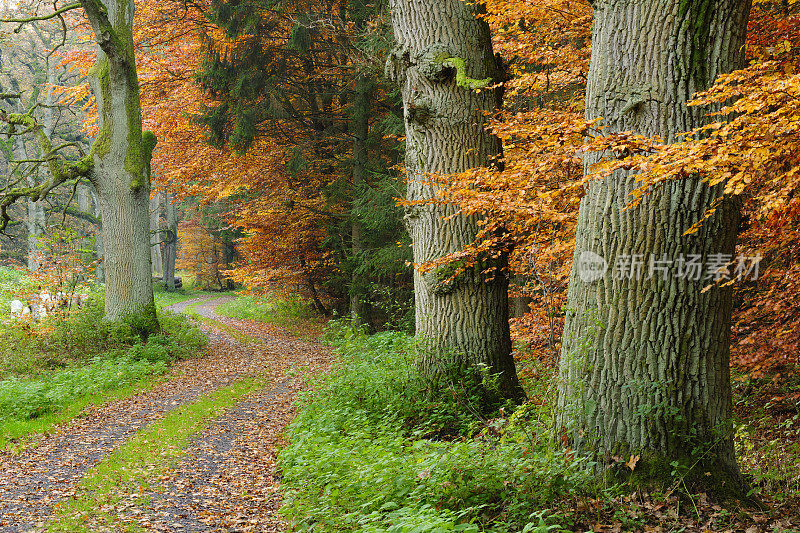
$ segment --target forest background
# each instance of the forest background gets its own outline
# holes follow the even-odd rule
[[[384,62],[393,47],[387,6],[378,1],[270,2],[168,2],[139,2],[133,31],[144,124],[158,139],[151,166],[156,193],[151,202],[154,275],[168,278],[170,246],[178,236],[177,266],[206,288],[222,290],[237,284],[252,292],[290,290],[311,298],[318,313],[348,316],[368,329],[413,329],[412,268],[430,269],[440,265],[413,265],[403,218],[411,206],[403,202],[403,110],[399,93],[384,77]],[[736,254],[761,258],[758,280],[737,284],[731,358],[739,383],[768,383],[763,396],[778,411],[792,412],[800,393],[786,383],[795,380],[800,344],[798,286],[798,182],[797,147],[800,35],[797,3],[789,1],[756,1],[748,27],[748,68],[723,77],[696,102],[729,104],[734,120],[669,146],[629,134],[601,137],[602,123],[585,123],[583,106],[591,45],[592,8],[587,1],[486,1],[495,48],[505,68],[503,109],[491,117],[491,128],[504,143],[502,164],[453,176],[439,176],[442,198],[481,218],[481,231],[473,245],[451,259],[465,262],[498,250],[509,254],[508,276],[514,301],[515,356],[523,373],[551,372],[559,350],[577,211],[584,182],[583,151],[611,148],[618,156],[598,169],[598,176],[615,168],[640,168],[643,188],[701,170],[745,203]],[[3,36],[1,94],[9,110],[34,108],[55,139],[80,151],[99,132],[92,97],[83,80],[94,61],[85,21],[71,14],[22,29],[25,40]],[[11,207],[10,240],[3,236],[2,259],[57,278],[65,269],[57,258],[101,268],[103,251],[97,202],[88,184],[78,182],[72,190]],[[20,176],[46,171],[34,161],[37,148],[14,137],[0,142],[6,169]],[[17,10],[37,12],[40,3],[18,3]],[[70,27],[67,40],[58,38],[62,23]]]
[[[354,0],[307,4],[168,2],[138,4],[134,35],[145,129],[155,132],[159,144],[153,154],[154,197],[151,204],[154,274],[164,276],[164,257],[180,217],[178,269],[191,271],[203,287],[222,289],[237,283],[254,292],[287,288],[312,298],[319,313],[351,316],[373,329],[413,327],[410,241],[403,224],[404,208],[402,103],[396,88],[383,77],[384,61],[393,46],[386,4]],[[507,0],[486,2],[486,18],[506,70],[503,109],[492,117],[492,129],[503,141],[503,167],[443,177],[442,197],[483,218],[481,235],[456,260],[499,249],[509,252],[513,326],[519,357],[553,360],[558,352],[572,251],[574,226],[583,180],[581,151],[593,147],[586,132],[603,130],[583,120],[583,101],[590,49],[592,10],[588,3],[576,1],[519,2]],[[761,258],[759,280],[737,284],[732,359],[736,368],[753,377],[791,375],[800,351],[797,291],[797,165],[792,149],[798,122],[792,111],[797,93],[798,19],[795,2],[757,1],[748,26],[747,54],[751,66],[724,78],[698,99],[698,103],[723,102],[736,95],[737,122],[701,141],[678,143],[658,152],[657,140],[618,135],[601,141],[619,154],[614,168],[641,166],[643,185],[656,184],[691,171],[703,170],[744,199],[745,213],[736,254]],[[4,38],[2,91],[24,97],[4,100],[11,110],[38,106],[43,122],[58,142],[86,145],[98,131],[93,100],[83,77],[94,62],[85,22],[69,14],[67,39],[60,39],[62,21],[51,20],[21,29],[25,40]],[[12,223],[2,245],[2,259],[38,269],[48,246],[68,247],[102,266],[99,209],[88,182],[40,201],[12,207]],[[19,138],[3,140],[4,166],[20,174],[44,172],[33,160],[37,147]],[[20,2],[19,12],[38,12],[42,6]]]

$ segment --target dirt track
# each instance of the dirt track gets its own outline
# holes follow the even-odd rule
[[[278,505],[275,466],[276,447],[292,413],[292,401],[301,385],[300,380],[286,377],[287,370],[297,366],[317,370],[327,366],[329,353],[315,343],[300,341],[277,327],[252,321],[230,319],[216,314],[214,309],[228,298],[205,298],[173,305],[174,312],[182,312],[191,304],[199,314],[247,335],[253,342],[241,342],[226,333],[224,328],[203,325],[211,338],[207,356],[180,362],[172,370],[166,382],[132,397],[94,409],[44,437],[17,457],[7,452],[0,454],[0,531],[17,532],[42,530],[54,505],[75,494],[76,486],[91,468],[106,457],[138,430],[162,418],[170,411],[195,400],[200,396],[246,376],[265,375],[264,387],[245,397],[194,438],[180,463],[155,483],[147,505],[138,507],[135,502],[141,495],[124,499],[114,511],[121,521],[135,523],[147,530],[162,531],[281,531],[286,527],[274,514]],[[102,531],[101,526],[93,527],[90,519],[88,531]]]

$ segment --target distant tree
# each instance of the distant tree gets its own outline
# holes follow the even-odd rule
[[[134,55],[132,32],[134,9],[132,0],[80,0],[79,5],[91,25],[97,45],[97,62],[88,74],[98,108],[99,132],[92,145],[90,153],[74,160],[62,156],[63,146],[54,146],[42,127],[31,114],[0,111],[0,121],[7,123],[13,132],[26,132],[36,136],[50,174],[46,180],[33,186],[10,185],[0,192],[0,208],[3,217],[2,226],[8,223],[8,207],[22,198],[41,199],[57,187],[85,178],[93,183],[98,193],[103,222],[105,254],[106,314],[110,319],[118,319],[130,312],[144,313],[151,330],[158,327],[153,299],[150,259],[150,241],[148,208],[150,192],[149,171],[151,153],[155,145],[154,135],[143,135],[138,80]],[[3,22],[20,25],[63,16],[78,6],[74,3],[43,15],[20,16]]]
[[[207,91],[205,106],[199,116],[212,145],[253,156],[278,160],[257,178],[263,185],[251,187],[241,179],[241,187],[249,189],[246,206],[239,209],[235,222],[249,233],[238,243],[244,258],[237,278],[250,284],[293,276],[312,296],[319,291],[327,293],[338,312],[351,314],[355,324],[370,323],[371,308],[382,304],[384,289],[393,291],[398,279],[408,278],[407,251],[396,244],[404,239],[401,215],[393,200],[399,188],[390,169],[398,160],[397,142],[383,137],[388,133],[398,133],[393,115],[397,98],[389,93],[379,76],[388,45],[380,15],[386,10],[382,2],[327,0],[322,4],[309,2],[278,4],[261,0],[249,2],[218,2],[208,15],[217,27],[205,30],[205,61],[196,77]],[[216,187],[230,193],[230,177],[220,175]],[[375,320],[386,318],[376,309]]]

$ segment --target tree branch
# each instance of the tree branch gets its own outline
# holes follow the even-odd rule
[[[99,227],[102,226],[101,219],[93,214],[88,212],[82,211],[78,209],[71,207],[64,207],[63,209],[59,208],[52,211],[57,211],[78,219],[91,223],[91,224]]]
[[[53,189],[66,182],[84,177],[90,177],[94,167],[92,156],[86,156],[76,161],[67,161],[57,156],[50,140],[44,132],[42,127],[30,114],[10,114],[0,108],[0,122],[5,122],[12,126],[22,126],[36,135],[43,152],[43,157],[50,171],[49,180],[36,186],[30,187],[18,187],[7,189],[0,196],[0,232],[4,232],[10,220],[8,208],[21,198],[30,198],[35,201],[43,198]]]
[[[81,3],[74,3],[66,6],[46,15],[36,16],[19,19],[0,19],[0,22],[5,23],[15,23],[19,26],[13,30],[16,33],[20,33],[22,28],[25,24],[37,21],[49,20],[60,16],[69,11],[71,11],[82,7]]]
[[[109,59],[123,65],[128,63],[132,58],[127,57],[124,52],[125,48],[108,17],[108,13],[104,4],[99,0],[79,0],[92,26],[96,41],[100,47]]]

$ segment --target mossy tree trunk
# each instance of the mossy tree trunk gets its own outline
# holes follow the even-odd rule
[[[430,172],[445,175],[489,165],[502,153],[500,141],[487,131],[485,114],[499,108],[500,93],[495,90],[474,90],[499,79],[500,69],[493,54],[488,24],[478,18],[478,4],[459,0],[391,0],[390,7],[397,46],[387,61],[387,75],[399,83],[403,95],[406,136],[407,198],[412,202],[435,198],[437,187],[430,181]],[[431,376],[453,363],[473,367],[484,364],[492,373],[499,374],[501,391],[507,397],[520,399],[524,396],[510,352],[507,281],[504,273],[499,273],[488,282],[479,267],[470,267],[450,281],[457,268],[445,267],[426,274],[414,271],[416,329],[418,334],[431,342],[431,350],[423,357],[422,366]],[[409,207],[406,220],[413,244],[414,263],[423,264],[460,250],[473,242],[478,230],[477,217],[457,215],[457,208],[449,204],[436,203]],[[501,258],[495,266],[503,266]]]
[[[739,218],[737,203],[726,200],[696,234],[684,235],[721,193],[695,176],[672,182],[648,194],[637,208],[625,209],[637,184],[629,172],[622,171],[588,185],[579,213],[574,264],[570,284],[560,369],[559,418],[575,449],[596,453],[602,459],[641,457],[633,472],[651,478],[668,477],[676,465],[693,466],[695,480],[713,490],[740,491],[741,485],[733,448],[730,421],[732,412],[729,367],[729,334],[731,318],[731,286],[702,292],[712,281],[680,275],[681,262],[696,255],[705,266],[715,254],[733,254]],[[586,101],[586,119],[602,117],[608,132],[629,131],[674,142],[678,135],[708,122],[709,109],[685,106],[692,94],[709,86],[719,75],[741,66],[750,2],[746,0],[650,0],[632,3],[627,0],[595,1],[595,16]],[[595,253],[609,266],[599,280],[582,269]],[[587,171],[602,155],[593,153],[584,160]],[[614,267],[627,264],[627,274]],[[640,271],[630,265],[640,261]],[[650,264],[660,267],[650,274]]]
[[[143,313],[157,329],[153,296],[150,257],[149,197],[150,189],[148,166],[154,141],[143,137],[139,88],[133,48],[132,29],[134,10],[134,0],[80,0],[92,25],[98,46],[98,59],[90,74],[90,83],[97,102],[99,119],[99,133],[92,146],[91,152],[94,168],[91,176],[99,195],[103,223],[106,289],[106,316],[111,319],[117,319],[128,313]]]

